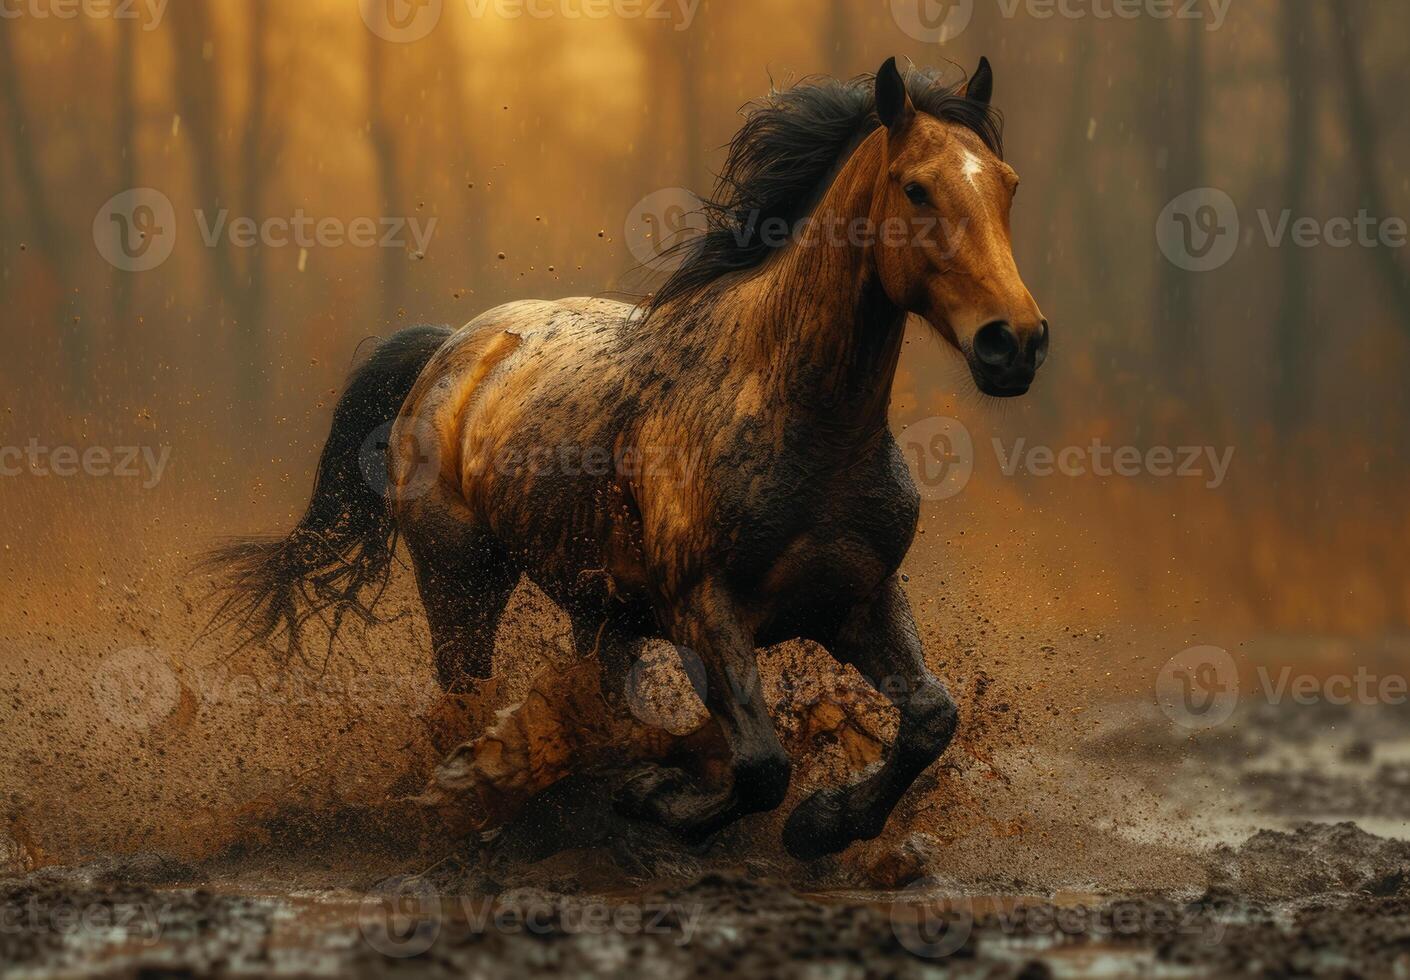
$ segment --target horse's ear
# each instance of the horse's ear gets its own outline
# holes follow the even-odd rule
[[[991,102],[993,90],[993,72],[987,57],[981,57],[978,67],[968,81],[965,93],[965,98],[987,105]]]
[[[906,127],[914,116],[915,110],[906,88],[905,82],[897,66],[896,59],[892,57],[886,61],[876,75],[876,108],[879,119],[892,133],[898,133]]]

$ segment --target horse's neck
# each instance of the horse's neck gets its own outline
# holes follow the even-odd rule
[[[866,439],[884,429],[904,331],[904,313],[888,300],[877,279],[870,244],[848,233],[854,219],[869,219],[883,161],[884,130],[865,139],[842,168],[814,212],[805,232],[778,254],[760,274],[743,287],[733,323],[753,342],[739,344],[755,362],[749,367],[768,379],[793,403],[822,412],[828,424]]]

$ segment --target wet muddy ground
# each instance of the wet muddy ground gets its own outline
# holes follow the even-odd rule
[[[1036,751],[1005,769],[1006,793],[1049,796],[1056,814],[1017,833],[943,839],[917,829],[805,867],[780,856],[768,819],[741,827],[694,851],[610,814],[602,787],[585,778],[563,782],[492,839],[448,847],[438,855],[386,847],[352,816],[326,822],[316,834],[290,820],[255,845],[235,845],[198,862],[144,853],[26,869],[23,844],[11,838],[0,853],[11,873],[0,882],[0,961],[6,976],[349,975],[544,976],[904,976],[1410,976],[1410,718],[1402,708],[1258,703],[1217,728],[1195,732],[1171,723],[1152,705],[1133,702],[1102,709],[1088,737],[1062,750]],[[1084,808],[1080,801],[1100,794],[1103,805]]]

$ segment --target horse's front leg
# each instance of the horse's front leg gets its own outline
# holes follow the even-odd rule
[[[952,739],[957,727],[957,707],[946,690],[925,665],[922,647],[910,608],[897,576],[890,578],[870,601],[858,607],[848,618],[829,650],[842,663],[851,663],[894,704],[900,714],[898,735],[877,770],[850,785],[817,791],[797,807],[786,822],[783,838],[790,855],[806,860],[842,850],[854,841],[877,838],[897,803],[918,776],[941,755]]]
[[[783,803],[792,768],[763,700],[753,638],[739,620],[733,604],[723,590],[708,584],[697,589],[669,626],[670,640],[700,656],[706,680],[704,702],[723,735],[731,754],[724,786],[712,787],[679,769],[654,765],[643,766],[629,776],[619,792],[616,805],[625,815],[658,823],[690,840],[700,840],[747,814],[774,809]]]

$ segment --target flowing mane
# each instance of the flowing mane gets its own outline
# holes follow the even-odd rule
[[[759,232],[767,222],[781,219],[791,225],[809,215],[839,167],[865,138],[882,124],[876,114],[875,75],[867,74],[845,81],[828,78],[809,79],[746,105],[744,123],[730,144],[729,153],[712,198],[703,203],[706,231],[677,246],[685,253],[684,261],[650,299],[649,310],[671,301],[699,295],[722,276],[760,266],[779,242]],[[964,84],[946,85],[934,69],[915,69],[905,81],[916,110],[973,130],[994,153],[1002,157],[1002,117],[993,107],[964,97]]]

